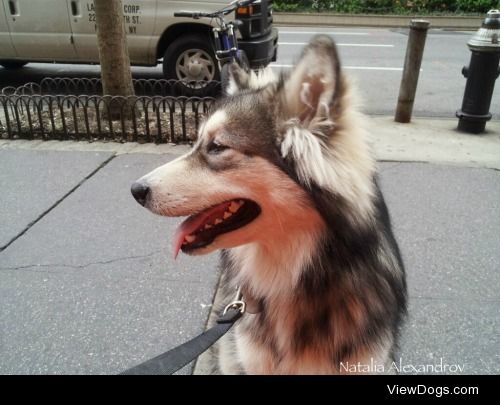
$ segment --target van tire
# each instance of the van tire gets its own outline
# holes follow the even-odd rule
[[[2,66],[6,69],[11,70],[19,69],[26,65],[29,62],[17,61],[2,61],[0,64]]]
[[[170,44],[165,52],[163,60],[163,71],[165,78],[184,81],[197,80],[220,81],[220,74],[217,61],[210,41],[198,34],[193,34],[178,38]],[[184,95],[191,96],[204,96],[212,94],[218,85],[214,84],[206,85],[200,88],[195,88],[187,84],[182,86]],[[191,73],[196,70],[196,66],[200,60],[202,66],[198,76]]]

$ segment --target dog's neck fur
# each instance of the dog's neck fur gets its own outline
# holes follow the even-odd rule
[[[308,220],[291,227],[271,230],[266,241],[241,246],[227,251],[230,267],[228,280],[233,287],[237,285],[242,287],[253,307],[250,313],[258,313],[261,318],[246,317],[237,332],[247,348],[239,353],[247,373],[324,373],[339,372],[338,365],[341,360],[358,361],[373,358],[378,365],[388,358],[393,339],[377,329],[369,346],[358,342],[369,320],[364,315],[368,308],[378,316],[384,313],[378,294],[381,286],[375,283],[377,290],[365,296],[359,296],[356,286],[343,277],[346,269],[323,267],[321,257],[329,253],[327,236],[331,233],[330,226],[312,209],[308,214]],[[371,283],[364,271],[357,272],[360,284]],[[268,346],[258,339],[259,334],[265,335],[272,344]],[[265,302],[265,313],[259,314],[259,302]],[[276,358],[277,353],[285,354],[286,360]],[[322,339],[323,343],[316,345],[308,342]],[[391,277],[390,273],[386,273],[384,277]],[[337,237],[342,238],[337,229]],[[266,323],[257,319],[267,319]]]
[[[276,222],[268,227],[263,239],[256,242],[231,249],[228,253],[233,264],[232,277],[234,283],[243,287],[253,299],[272,299],[289,296],[295,287],[303,271],[307,268],[316,252],[317,247],[325,226],[323,220],[315,210],[309,209],[307,213],[294,213],[290,212],[280,218],[276,212]],[[279,215],[283,215],[282,210]]]
[[[318,256],[329,226],[321,216],[310,195],[311,185],[305,180],[305,184],[283,187],[283,194],[297,200],[293,202],[274,198],[270,205],[275,214],[267,217],[266,223],[260,226],[265,232],[262,238],[252,243],[228,250],[229,256],[234,267],[231,278],[236,285],[244,286],[249,294],[256,299],[262,298],[269,299],[290,296],[305,271],[311,271],[312,260]],[[335,135],[327,142],[333,145],[330,149],[336,151],[334,157],[320,148],[321,153],[311,154],[301,151],[299,161],[309,162],[311,166],[325,167],[325,187],[326,199],[333,199],[332,190],[340,190],[350,208],[343,213],[347,222],[357,223],[358,227],[373,221],[373,209],[375,164],[367,140],[367,132],[362,124],[362,118],[355,109],[345,109],[342,117],[337,120],[338,128]],[[343,87],[342,101],[346,103],[354,95],[348,90],[347,79],[343,79]],[[334,161],[351,162],[350,166],[334,165]],[[315,176],[311,175],[311,183],[316,181]],[[302,183],[299,175],[296,183]],[[345,184],[349,184],[349,189],[345,189]],[[298,205],[304,209],[297,210]]]

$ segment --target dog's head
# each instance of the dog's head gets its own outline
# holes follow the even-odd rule
[[[309,191],[313,188],[335,188],[340,186],[343,167],[333,171],[329,163],[335,157],[335,148],[329,152],[331,140],[339,130],[342,102],[343,84],[335,45],[328,36],[316,36],[304,50],[296,66],[289,75],[275,78],[269,70],[259,74],[245,72],[236,65],[230,66],[231,80],[227,96],[216,104],[211,114],[199,128],[198,139],[190,152],[146,175],[133,184],[132,193],[139,202],[154,213],[167,216],[189,216],[178,228],[174,240],[174,256],[181,248],[184,253],[202,254],[221,248],[230,248],[252,242],[272,243],[274,238],[282,238],[298,230],[303,230],[322,223],[319,215],[311,202]]]

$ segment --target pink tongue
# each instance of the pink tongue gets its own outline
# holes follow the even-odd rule
[[[211,224],[218,218],[222,219],[224,213],[231,203],[231,200],[210,208],[198,214],[189,217],[183,222],[180,225],[175,232],[173,246],[173,257],[176,259],[185,237],[193,233],[207,223]]]

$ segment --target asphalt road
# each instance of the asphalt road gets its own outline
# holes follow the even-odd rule
[[[286,68],[296,60],[304,43],[317,32],[329,33],[336,40],[344,69],[356,80],[364,106],[365,113],[374,114],[393,115],[397,101],[408,37],[408,29],[359,29],[355,27],[342,29],[280,28],[280,38],[279,59],[276,64]],[[426,117],[454,117],[457,109],[461,106],[466,79],[461,74],[462,67],[469,62],[470,54],[466,44],[472,33],[437,30],[429,30],[425,48],[414,107],[414,115]],[[500,89],[497,88],[493,98],[490,110],[496,118],[500,118]]]
[[[0,321],[0,374],[115,374],[180,344],[204,329],[218,280],[217,254],[193,257],[181,254],[175,262],[170,255],[171,238],[180,219],[155,216],[134,202],[129,192],[130,182],[176,156],[133,153],[114,156],[111,152],[99,152],[5,149],[0,148]],[[500,225],[500,174],[496,170],[418,163],[380,162],[380,178],[408,275],[409,299],[409,317],[404,328],[397,363],[405,367],[400,373],[443,373],[434,368],[421,370],[421,366],[447,364],[457,369],[446,374],[499,374],[500,321],[498,287],[500,283],[498,237]],[[193,368],[187,367],[182,371],[189,374]]]
[[[195,258],[183,255],[174,262],[170,254],[171,236],[180,220],[156,217],[134,201],[130,194],[130,182],[175,156],[134,154],[117,156],[104,152],[70,152],[10,150],[0,150],[0,183],[5,188],[0,197],[0,364],[0,374],[115,374],[137,364],[185,341],[203,331],[218,278],[216,255]],[[182,373],[189,373],[192,367],[186,367]]]
[[[343,66],[352,78],[356,80],[364,106],[364,111],[369,114],[393,115],[396,105],[407,43],[407,29],[325,28],[280,27],[280,39],[278,59],[273,65],[276,70],[289,68],[297,58],[304,44],[316,33],[326,33],[333,36],[338,44]],[[435,30],[430,30],[428,35],[414,109],[415,116],[428,117],[454,117],[455,112],[461,105],[466,80],[461,73],[462,68],[470,60],[470,52],[465,44],[472,33]],[[51,76],[87,77],[99,75],[99,67],[86,65],[39,64],[33,63],[16,72],[0,69],[0,87],[15,86],[31,81],[39,81],[42,77]],[[138,78],[162,78],[161,64],[156,67],[133,67],[133,75]],[[500,119],[500,91],[497,84],[497,90],[494,94],[490,110],[496,119]]]

